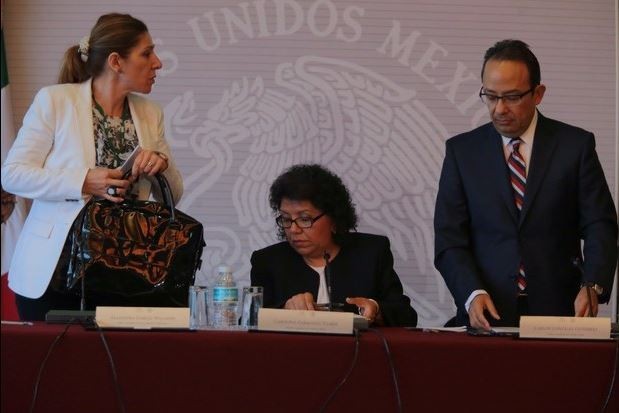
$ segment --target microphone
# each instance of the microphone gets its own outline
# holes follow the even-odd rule
[[[582,260],[579,256],[573,258],[572,265],[577,268],[583,281],[582,285],[586,287],[588,305],[589,309],[589,317],[593,317],[593,308],[591,295],[589,283],[585,282],[585,275]]]
[[[329,299],[328,310],[331,311],[333,310],[332,293],[331,275],[329,263],[330,257],[329,253],[325,250],[324,253],[323,257],[325,261],[325,266],[324,270],[326,282],[328,299]]]
[[[82,275],[81,284],[81,290],[80,307],[80,311],[84,311],[86,310],[85,297],[85,271]]]
[[[80,305],[80,310],[57,310],[53,309],[48,311],[45,316],[45,321],[49,323],[72,324],[77,323],[88,327],[96,325],[95,319],[96,311],[86,310],[86,301],[85,278],[85,274],[82,273],[80,289],[81,290]]]

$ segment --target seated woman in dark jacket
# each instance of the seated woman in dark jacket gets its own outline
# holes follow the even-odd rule
[[[357,311],[376,325],[399,326],[416,326],[417,314],[410,304],[410,299],[404,295],[401,283],[393,267],[393,259],[388,238],[383,236],[351,232],[356,228],[357,216],[348,191],[339,177],[319,165],[294,165],[275,180],[270,189],[270,205],[275,214],[280,238],[285,241],[254,252],[251,258],[251,285],[264,286],[264,307],[304,310],[315,310],[331,306],[348,311]]]

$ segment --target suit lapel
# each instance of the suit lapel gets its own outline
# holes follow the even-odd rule
[[[502,139],[500,135],[491,123],[489,123],[487,137],[483,140],[481,158],[489,163],[480,162],[480,167],[484,168],[488,167],[488,176],[491,181],[491,189],[499,193],[514,222],[518,223],[518,212],[515,205],[503,148]]]
[[[296,251],[295,251],[290,247],[290,261],[287,268],[296,270],[292,271],[294,277],[291,281],[291,290],[293,294],[309,291],[313,294],[315,301],[317,298],[319,283],[319,274],[311,268]],[[287,272],[285,277],[290,277],[292,274]]]
[[[147,132],[149,127],[148,123],[152,119],[144,119],[143,107],[135,97],[136,96],[130,93],[127,98],[128,99],[131,116],[136,132],[138,140],[138,144],[144,149],[152,150],[152,143],[153,137]],[[141,199],[148,199],[151,192],[151,181],[147,179],[140,179],[138,182],[138,197]]]
[[[81,140],[86,161],[90,168],[94,168],[96,164],[96,158],[94,136],[93,116],[92,111],[93,104],[92,99],[92,78],[80,84],[78,100],[74,106],[77,121],[79,130],[79,136],[83,137]]]
[[[139,104],[134,100],[134,95],[129,93],[128,99],[131,116],[135,127],[138,140],[140,146],[146,149],[150,149],[150,142],[147,142],[150,138],[146,132],[145,128],[146,128],[142,121],[142,114],[140,110]]]
[[[538,122],[536,128],[529,168],[523,206],[520,215],[520,224],[521,226],[538,192],[546,172],[550,163],[550,160],[558,142],[558,138],[549,127],[545,118],[538,111]]]

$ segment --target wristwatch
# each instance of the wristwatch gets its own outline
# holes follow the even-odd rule
[[[161,152],[157,151],[154,152],[161,158],[168,163],[169,159],[168,160],[168,156]]]
[[[604,291],[603,287],[595,283],[590,282],[586,282],[581,284],[581,288],[584,287],[590,288],[599,296],[601,296],[602,295]]]

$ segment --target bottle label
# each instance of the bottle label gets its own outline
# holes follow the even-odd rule
[[[213,292],[213,302],[238,302],[238,288],[234,287],[214,287]]]

